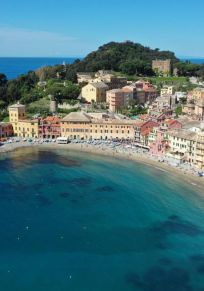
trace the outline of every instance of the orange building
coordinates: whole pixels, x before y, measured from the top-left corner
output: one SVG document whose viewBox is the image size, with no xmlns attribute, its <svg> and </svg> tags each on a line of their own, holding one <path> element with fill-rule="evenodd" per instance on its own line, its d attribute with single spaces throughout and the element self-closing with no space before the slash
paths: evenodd
<svg viewBox="0 0 204 291">
<path fill-rule="evenodd" d="M 0 125 L 0 139 L 9 137 L 13 136 L 14 132 L 13 134 L 13 127 L 11 123 L 7 123 L 1 122 Z"/>
</svg>

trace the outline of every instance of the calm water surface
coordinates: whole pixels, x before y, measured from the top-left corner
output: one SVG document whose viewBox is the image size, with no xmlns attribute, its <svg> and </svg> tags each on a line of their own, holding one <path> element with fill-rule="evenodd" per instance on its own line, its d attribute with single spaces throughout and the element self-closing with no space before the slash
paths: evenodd
<svg viewBox="0 0 204 291">
<path fill-rule="evenodd" d="M 39 57 L 34 58 L 30 57 L 23 57 L 25 58 L 19 57 L 20 58 L 12 57 L 0 57 L 0 73 L 4 73 L 6 75 L 8 79 L 13 79 L 19 76 L 19 75 L 27 73 L 29 71 L 38 69 L 45 66 L 52 66 L 62 64 L 65 62 L 67 64 L 73 63 L 76 58 L 53 58 L 45 57 L 37 58 Z"/>
<path fill-rule="evenodd" d="M 129 291 L 133 290 L 144 291 L 204 291 L 204 196 L 191 186 L 183 182 L 179 182 L 176 177 L 144 165 L 86 154 L 72 153 L 65 150 L 52 151 L 24 149 L 0 157 L 0 291 L 43 291 L 47 290 L 52 291 Z"/>
</svg>

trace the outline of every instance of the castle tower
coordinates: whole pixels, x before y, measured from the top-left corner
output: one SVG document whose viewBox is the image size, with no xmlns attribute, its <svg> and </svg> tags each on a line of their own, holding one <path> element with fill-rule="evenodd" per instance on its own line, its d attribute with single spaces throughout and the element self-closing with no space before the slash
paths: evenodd
<svg viewBox="0 0 204 291">
<path fill-rule="evenodd" d="M 58 108 L 58 106 L 57 102 L 52 95 L 49 95 L 50 101 L 50 112 L 52 113 L 56 113 Z"/>
<path fill-rule="evenodd" d="M 9 106 L 8 111 L 9 109 L 9 122 L 13 124 L 14 123 L 18 123 L 19 120 L 24 120 L 26 118 L 25 105 L 23 105 L 19 103 Z"/>
</svg>

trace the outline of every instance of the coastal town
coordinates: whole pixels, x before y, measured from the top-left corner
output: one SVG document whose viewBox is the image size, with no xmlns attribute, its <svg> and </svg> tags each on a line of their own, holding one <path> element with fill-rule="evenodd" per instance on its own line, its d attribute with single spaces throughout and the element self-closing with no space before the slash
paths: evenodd
<svg viewBox="0 0 204 291">
<path fill-rule="evenodd" d="M 0 122 L 0 136 L 2 148 L 5 148 L 9 144 L 21 141 L 33 142 L 37 140 L 43 142 L 58 142 L 62 141 L 76 143 L 93 143 L 98 144 L 103 142 L 110 143 L 121 143 L 127 149 L 131 147 L 142 151 L 148 153 L 148 156 L 161 161 L 165 161 L 175 166 L 187 165 L 201 174 L 204 169 L 204 87 L 199 86 L 190 91 L 177 91 L 173 85 L 162 85 L 158 94 L 158 88 L 149 81 L 142 78 L 137 81 L 128 81 L 126 77 L 122 76 L 117 76 L 111 71 L 101 70 L 95 73 L 78 72 L 77 79 L 78 84 L 83 84 L 78 100 L 77 109 L 64 116 L 58 113 L 58 105 L 66 109 L 67 104 L 58 104 L 56 100 L 50 98 L 50 112 L 48 116 L 43 117 L 39 114 L 28 118 L 25 104 L 18 103 L 8 106 L 9 118 L 9 122 Z M 154 60 L 151 67 L 158 73 L 164 76 L 170 74 L 171 68 L 171 64 L 170 60 Z M 128 116 L 122 113 L 122 108 L 127 108 L 131 105 L 140 106 L 145 113 L 141 113 L 133 116 Z M 175 112 L 179 106 L 180 112 Z M 42 81 L 38 83 L 42 87 Z M 178 73 L 174 70 L 173 74 Z M 185 103 L 181 102 L 185 99 Z"/>
</svg>

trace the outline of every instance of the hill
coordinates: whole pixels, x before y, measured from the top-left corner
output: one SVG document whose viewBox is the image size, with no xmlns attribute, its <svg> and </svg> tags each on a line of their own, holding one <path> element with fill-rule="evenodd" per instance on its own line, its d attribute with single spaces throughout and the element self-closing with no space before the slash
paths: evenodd
<svg viewBox="0 0 204 291">
<path fill-rule="evenodd" d="M 167 51 L 161 51 L 158 49 L 153 49 L 149 48 L 137 43 L 128 41 L 120 43 L 116 42 L 111 42 L 99 47 L 99 49 L 89 54 L 82 60 L 76 60 L 73 64 L 68 66 L 68 78 L 71 73 L 84 71 L 85 72 L 95 72 L 102 69 L 107 70 L 113 70 L 117 72 L 121 72 L 129 75 L 138 74 L 145 75 L 149 76 L 154 74 L 152 70 L 152 60 L 157 59 L 171 59 L 173 63 L 178 62 L 178 60 L 173 52 Z"/>
</svg>

